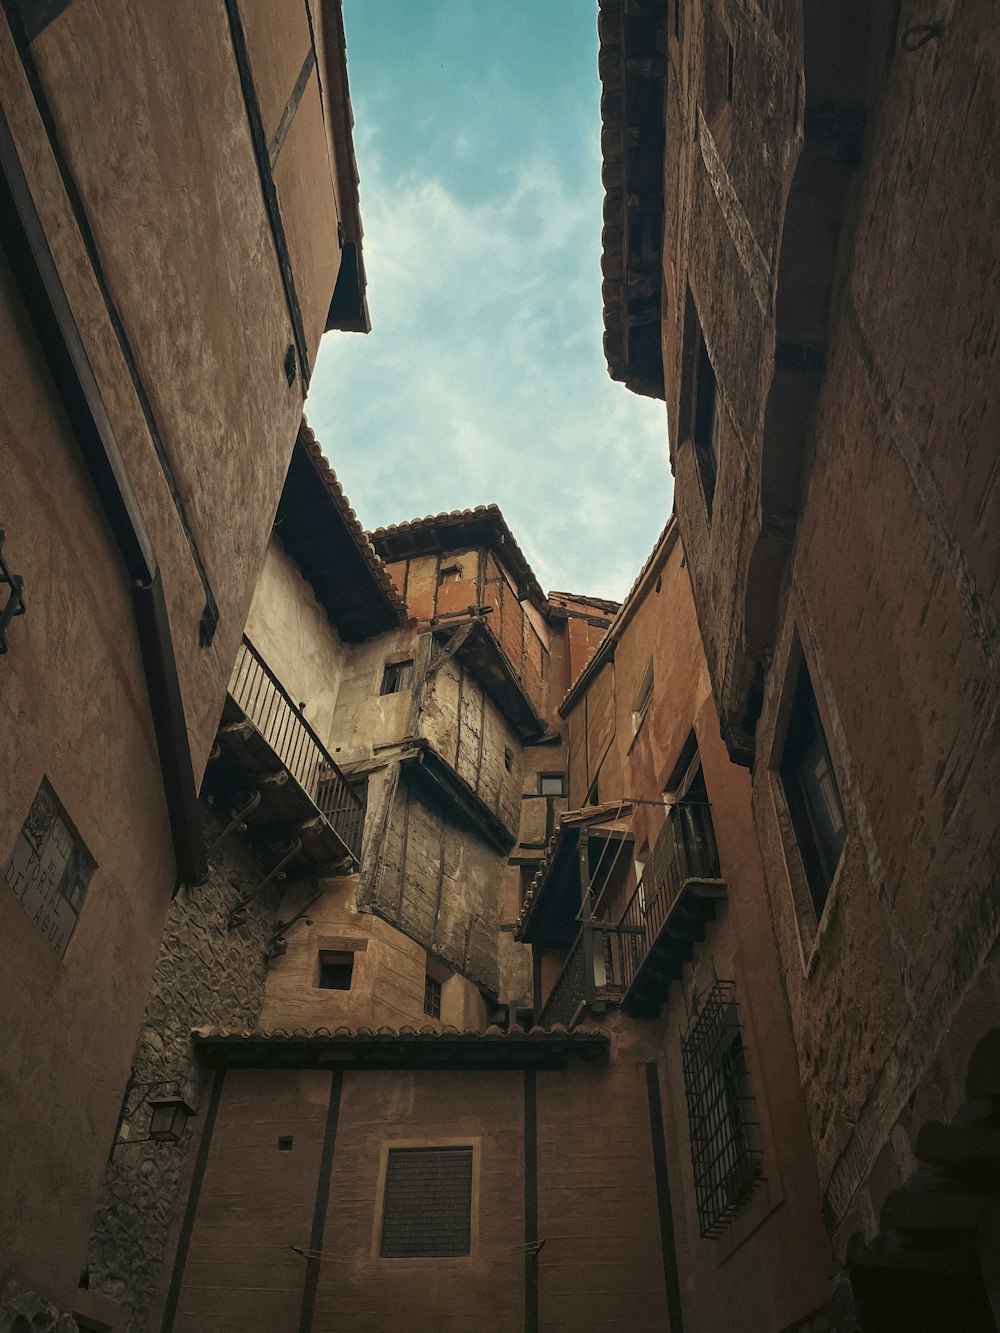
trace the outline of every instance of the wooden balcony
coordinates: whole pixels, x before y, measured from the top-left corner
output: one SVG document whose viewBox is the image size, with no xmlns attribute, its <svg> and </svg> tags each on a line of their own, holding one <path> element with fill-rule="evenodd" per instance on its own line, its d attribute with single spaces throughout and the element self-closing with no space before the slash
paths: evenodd
<svg viewBox="0 0 1000 1333">
<path fill-rule="evenodd" d="M 232 675 L 218 736 L 218 755 L 210 773 L 213 786 L 225 791 L 235 809 L 246 808 L 242 822 L 260 841 L 271 841 L 287 862 L 286 878 L 347 873 L 359 867 L 365 815 L 365 798 L 342 772 L 273 672 L 250 641 L 244 638 Z"/>
</svg>

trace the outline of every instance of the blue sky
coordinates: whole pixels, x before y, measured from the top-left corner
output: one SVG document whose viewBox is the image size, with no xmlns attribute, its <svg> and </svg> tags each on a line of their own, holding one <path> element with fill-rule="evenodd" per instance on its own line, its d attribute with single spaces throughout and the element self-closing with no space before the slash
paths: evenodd
<svg viewBox="0 0 1000 1333">
<path fill-rule="evenodd" d="M 307 404 L 309 420 L 366 528 L 447 510 L 497 502 L 543 586 L 608 596 L 624 596 L 666 519 L 672 499 L 663 404 L 635 396 L 608 378 L 602 350 L 600 243 L 602 206 L 595 0 L 344 0 L 372 331 L 368 336 L 331 333 L 323 341 Z"/>
</svg>

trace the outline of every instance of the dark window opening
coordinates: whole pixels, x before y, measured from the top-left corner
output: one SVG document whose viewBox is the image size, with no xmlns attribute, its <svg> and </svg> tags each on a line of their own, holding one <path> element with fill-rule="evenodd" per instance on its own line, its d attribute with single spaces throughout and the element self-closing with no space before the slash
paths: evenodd
<svg viewBox="0 0 1000 1333">
<path fill-rule="evenodd" d="M 779 767 L 780 778 L 817 919 L 821 916 L 846 838 L 846 828 L 840 795 L 808 670 L 803 659 L 799 666 L 790 715 Z"/>
<path fill-rule="evenodd" d="M 471 1147 L 391 1149 L 388 1154 L 385 1184 L 380 1255 L 386 1258 L 440 1257 L 466 1256 L 471 1252 L 471 1226 L 473 1151 Z"/>
<path fill-rule="evenodd" d="M 293 1146 L 293 1136 L 289 1135 L 278 1136 L 277 1146 L 280 1151 L 291 1151 Z"/>
<path fill-rule="evenodd" d="M 673 11 L 674 36 L 678 41 L 680 38 L 681 10 L 681 0 L 674 0 Z"/>
<path fill-rule="evenodd" d="M 762 1165 L 754 1103 L 733 982 L 716 980 L 696 1008 L 687 1034 L 682 1040 L 682 1067 L 688 1111 L 692 1166 L 700 1233 L 703 1238 L 719 1236 L 762 1180 Z"/>
<path fill-rule="evenodd" d="M 435 1019 L 440 1019 L 441 1011 L 442 985 L 435 978 L 428 974 L 425 978 L 424 1003 L 424 1012 Z"/>
<path fill-rule="evenodd" d="M 734 67 L 735 55 L 733 41 L 728 41 L 727 46 L 727 77 L 726 81 L 727 97 L 727 101 L 731 103 L 733 99 L 734 87 Z"/>
<path fill-rule="evenodd" d="M 514 766 L 514 757 L 513 753 L 510 749 L 505 747 L 504 752 L 504 765 L 507 772 L 512 774 Z"/>
<path fill-rule="evenodd" d="M 463 576 L 461 568 L 456 565 L 442 566 L 438 575 L 438 582 L 439 586 L 449 583 L 461 581 Z"/>
<path fill-rule="evenodd" d="M 385 664 L 380 694 L 385 695 L 403 691 L 409 689 L 412 683 L 413 667 L 413 659 Z"/>
<path fill-rule="evenodd" d="M 318 988 L 337 990 L 350 990 L 353 978 L 354 952 L 330 953 L 323 952 L 320 956 Z"/>
<path fill-rule="evenodd" d="M 562 797 L 566 795 L 566 778 L 564 773 L 541 773 L 538 780 L 539 784 L 538 789 L 540 795 L 552 797 Z"/>
<path fill-rule="evenodd" d="M 721 415 L 717 381 L 692 293 L 688 288 L 685 304 L 682 392 L 680 416 L 682 438 L 691 440 L 708 516 L 711 521 L 719 459 L 719 438 Z"/>
</svg>

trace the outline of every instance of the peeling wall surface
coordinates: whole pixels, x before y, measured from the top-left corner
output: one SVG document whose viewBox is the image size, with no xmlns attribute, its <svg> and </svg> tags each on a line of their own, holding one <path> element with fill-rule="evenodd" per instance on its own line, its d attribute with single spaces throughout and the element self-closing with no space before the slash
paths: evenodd
<svg viewBox="0 0 1000 1333">
<path fill-rule="evenodd" d="M 323 742 L 328 743 L 331 736 L 338 689 L 346 650 L 296 565 L 282 548 L 279 537 L 273 533 L 248 616 L 246 635 L 296 704 L 304 704 L 303 714 Z"/>
<path fill-rule="evenodd" d="M 404 776 L 396 789 L 381 855 L 380 869 L 370 897 L 371 906 L 439 956 L 496 995 L 498 979 L 497 964 L 498 886 L 503 860 L 500 854 L 473 834 L 456 827 L 446 808 Z"/>
</svg>

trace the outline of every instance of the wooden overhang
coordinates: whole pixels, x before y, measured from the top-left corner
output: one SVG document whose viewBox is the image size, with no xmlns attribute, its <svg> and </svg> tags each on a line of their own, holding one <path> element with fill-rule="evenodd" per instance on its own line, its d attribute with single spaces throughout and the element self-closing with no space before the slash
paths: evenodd
<svg viewBox="0 0 1000 1333">
<path fill-rule="evenodd" d="M 402 625 L 406 618 L 405 609 L 380 559 L 364 531 L 311 429 L 303 418 L 276 514 L 275 530 L 283 546 L 302 572 L 341 638 L 347 642 L 357 642 Z"/>
<path fill-rule="evenodd" d="M 391 563 L 416 556 L 483 547 L 492 549 L 513 577 L 519 598 L 530 601 L 544 614 L 548 615 L 549 603 L 496 503 L 469 509 L 451 511 L 380 528 L 370 534 L 376 550 L 383 560 Z"/>
<path fill-rule="evenodd" d="M 325 113 L 329 132 L 333 140 L 337 177 L 338 226 L 341 249 L 341 264 L 325 327 L 327 331 L 337 330 L 367 333 L 371 328 L 366 291 L 366 276 L 362 250 L 363 229 L 360 216 L 359 175 L 353 140 L 354 117 L 348 82 L 346 42 L 342 0 L 322 0 L 321 13 L 325 59 Z"/>
<path fill-rule="evenodd" d="M 194 1049 L 209 1067 L 367 1070 L 564 1070 L 572 1059 L 590 1063 L 607 1060 L 611 1035 L 603 1029 L 576 1029 L 571 1032 L 556 1024 L 550 1028 L 504 1030 L 494 1026 L 483 1030 L 446 1028 L 367 1028 L 244 1030 L 204 1027 L 192 1031 Z"/>
<path fill-rule="evenodd" d="M 579 933 L 583 903 L 583 885 L 581 881 L 580 837 L 583 832 L 588 841 L 587 862 L 588 879 L 599 868 L 607 842 L 633 837 L 628 831 L 610 826 L 619 818 L 631 812 L 632 807 L 619 805 L 590 808 L 563 816 L 527 892 L 514 932 L 515 939 L 521 942 L 559 950 L 569 949 Z"/>
<path fill-rule="evenodd" d="M 445 651 L 455 642 L 453 654 L 490 697 L 504 717 L 518 733 L 522 741 L 538 737 L 546 731 L 546 725 L 484 617 L 478 616 L 462 620 L 450 618 L 439 623 L 435 630 L 435 640 Z"/>
<path fill-rule="evenodd" d="M 516 842 L 516 832 L 508 828 L 497 815 L 425 738 L 416 738 L 400 756 L 401 767 L 408 780 L 424 793 L 432 806 L 444 803 L 449 819 L 456 820 L 502 854 L 507 855 Z"/>
<path fill-rule="evenodd" d="M 664 172 L 667 6 L 663 0 L 600 0 L 598 24 L 602 131 L 602 178 L 605 189 L 602 242 L 604 346 L 610 376 L 638 394 L 664 398 L 661 332 L 662 251 L 664 216 Z"/>
</svg>

